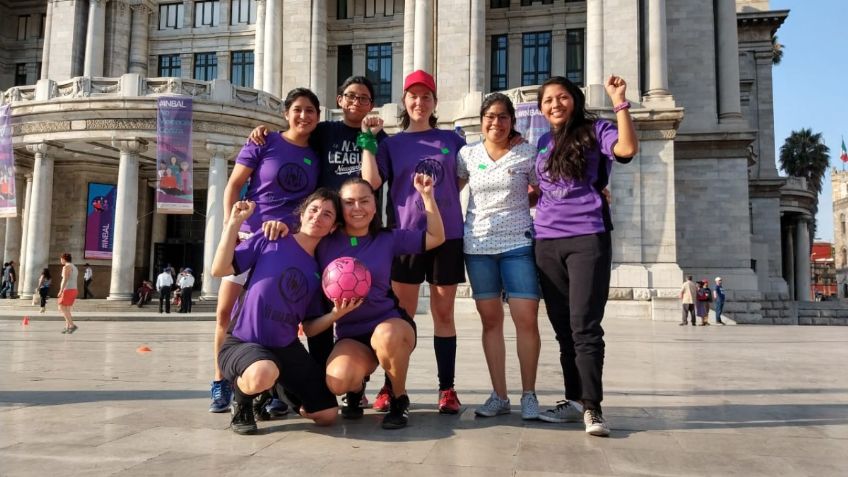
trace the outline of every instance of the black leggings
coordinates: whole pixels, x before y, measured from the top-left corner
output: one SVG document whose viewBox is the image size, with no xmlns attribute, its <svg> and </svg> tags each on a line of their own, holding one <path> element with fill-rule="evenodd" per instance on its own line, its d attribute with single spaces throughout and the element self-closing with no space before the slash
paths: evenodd
<svg viewBox="0 0 848 477">
<path fill-rule="evenodd" d="M 540 283 L 548 315 L 560 347 L 560 361 L 563 372 L 566 399 L 583 402 L 585 409 L 599 409 L 603 397 L 602 376 L 605 346 L 601 324 L 609 291 L 612 250 L 610 232 L 557 239 L 537 239 L 535 243 L 535 255 L 540 277 Z"/>
<path fill-rule="evenodd" d="M 40 302 L 40 307 L 44 308 L 46 305 L 47 300 L 48 296 L 49 287 L 41 287 L 43 288 L 39 288 Z"/>
</svg>

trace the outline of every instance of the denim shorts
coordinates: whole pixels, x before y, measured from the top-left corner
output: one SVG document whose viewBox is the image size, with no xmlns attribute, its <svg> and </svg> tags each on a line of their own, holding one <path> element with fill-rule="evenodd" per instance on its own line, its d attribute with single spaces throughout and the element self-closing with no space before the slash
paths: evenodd
<svg viewBox="0 0 848 477">
<path fill-rule="evenodd" d="M 502 297 L 504 291 L 507 299 L 514 298 L 540 300 L 540 292 L 533 250 L 532 245 L 497 254 L 465 254 L 465 261 L 474 300 L 482 300 Z"/>
</svg>

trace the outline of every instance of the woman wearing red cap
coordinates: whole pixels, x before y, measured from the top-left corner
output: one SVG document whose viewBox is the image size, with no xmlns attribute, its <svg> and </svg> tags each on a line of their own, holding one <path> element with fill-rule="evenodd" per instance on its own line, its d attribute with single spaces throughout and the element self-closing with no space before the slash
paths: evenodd
<svg viewBox="0 0 848 477">
<path fill-rule="evenodd" d="M 439 413 L 457 414 L 461 407 L 454 388 L 456 353 L 456 330 L 454 320 L 454 302 L 458 284 L 465 281 L 463 258 L 463 223 L 456 177 L 457 153 L 465 144 L 465 140 L 454 132 L 436 128 L 437 120 L 434 114 L 437 102 L 435 81 L 431 75 L 418 69 L 405 78 L 403 100 L 404 110 L 401 116 L 402 132 L 381 142 L 374 161 L 373 153 L 377 149 L 374 134 L 379 132 L 380 124 L 372 118 L 366 118 L 358 143 L 361 149 L 371 152 L 363 154 L 362 175 L 375 189 L 388 180 L 391 206 L 387 211 L 390 227 L 406 229 L 426 229 L 426 213 L 421 197 L 414 189 L 413 178 L 417 172 L 432 176 L 435 188 L 435 196 L 443 220 L 446 242 L 426 253 L 398 256 L 392 266 L 392 287 L 402 307 L 413 317 L 417 308 L 420 285 L 425 279 L 430 285 L 430 307 L 434 322 L 434 345 L 438 370 L 439 388 Z M 383 396 L 392 396 L 389 380 L 375 402 L 375 410 L 385 408 Z"/>
</svg>

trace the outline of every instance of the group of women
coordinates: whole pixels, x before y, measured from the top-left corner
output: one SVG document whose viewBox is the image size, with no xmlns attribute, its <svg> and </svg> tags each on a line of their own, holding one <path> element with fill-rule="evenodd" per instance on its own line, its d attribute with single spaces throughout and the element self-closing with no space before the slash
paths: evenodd
<svg viewBox="0 0 848 477">
<path fill-rule="evenodd" d="M 457 342 L 453 308 L 458 284 L 464 282 L 466 267 L 483 325 L 483 346 L 493 387 L 490 398 L 474 412 L 481 417 L 510 413 L 505 374 L 502 296 L 507 300 L 516 327 L 522 386 L 521 417 L 552 422 L 583 421 L 588 434 L 604 436 L 610 432 L 601 410 L 604 346 L 601 322 L 608 292 L 611 258 L 609 205 L 604 194 L 613 161 L 628 162 L 638 150 L 623 79 L 611 75 L 605 86 L 614 106 L 617 125 L 586 112 L 583 92 L 564 77 L 552 77 L 539 88 L 538 106 L 552 128 L 535 146 L 522 141 L 515 129 L 515 109 L 504 94 L 489 94 L 481 107 L 482 142 L 470 146 L 454 132 L 436 129 L 436 85 L 432 76 L 421 70 L 409 74 L 404 82 L 402 132 L 387 138 L 380 118 L 366 116 L 372 107 L 373 88 L 366 78 L 352 77 L 341 86 L 336 100 L 344 115 L 340 122 L 318 123 L 318 97 L 302 87 L 291 91 L 284 103 L 289 129 L 279 134 L 261 130 L 243 147 L 225 193 L 225 228 L 212 268 L 213 275 L 227 277 L 221 284 L 215 345 L 216 370 L 211 411 L 227 410 L 232 386 L 232 429 L 239 433 L 255 433 L 264 393 L 281 387 L 300 413 L 321 425 L 333 423 L 338 412 L 335 395 L 345 395 L 343 417 L 361 417 L 366 383 L 379 364 L 386 376 L 374 409 L 387 412 L 382 424 L 387 430 L 405 427 L 408 421 L 409 400 L 405 386 L 410 356 L 416 344 L 415 314 L 421 282 L 429 282 L 441 413 L 458 413 L 461 405 L 454 387 Z M 566 399 L 542 413 L 534 390 L 539 356 L 538 302 L 543 295 L 559 343 Z M 355 256 L 371 270 L 373 284 L 366 299 L 324 302 L 320 292 L 320 270 L 340 256 Z M 379 189 L 388 184 L 388 228 L 380 225 Z M 463 222 L 459 194 L 467 184 L 471 199 Z M 300 324 L 309 339 L 308 353 L 296 336 Z M 247 183 L 247 192 L 240 201 L 237 193 Z M 537 201 L 535 219 L 530 214 L 531 203 Z"/>
</svg>

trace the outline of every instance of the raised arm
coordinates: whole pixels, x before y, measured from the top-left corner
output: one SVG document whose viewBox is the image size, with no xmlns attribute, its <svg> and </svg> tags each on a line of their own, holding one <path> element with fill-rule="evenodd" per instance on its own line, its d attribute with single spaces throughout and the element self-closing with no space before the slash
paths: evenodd
<svg viewBox="0 0 848 477">
<path fill-rule="evenodd" d="M 443 223 L 437 203 L 434 197 L 434 184 L 433 178 L 428 175 L 420 173 L 416 173 L 414 180 L 414 187 L 421 195 L 424 205 L 426 215 L 427 227 L 425 241 L 425 250 L 430 250 L 444 243 L 445 239 L 445 235 Z"/>
<path fill-rule="evenodd" d="M 382 179 L 380 176 L 376 158 L 377 150 L 377 143 L 376 136 L 382 130 L 383 122 L 381 118 L 374 116 L 370 116 L 365 118 L 362 122 L 362 130 L 357 137 L 357 145 L 361 151 L 361 175 L 363 179 L 371 184 L 372 189 L 377 190 L 382 184 Z"/>
<path fill-rule="evenodd" d="M 252 214 L 255 208 L 255 203 L 250 201 L 239 201 L 234 204 L 226 222 L 225 226 L 212 263 L 211 272 L 213 277 L 222 277 L 234 274 L 233 260 L 234 252 L 237 242 L 239 229 L 244 221 Z"/>
<path fill-rule="evenodd" d="M 605 85 L 606 92 L 609 96 L 616 111 L 616 118 L 619 136 L 618 140 L 613 149 L 614 156 L 625 158 L 632 158 L 638 151 L 638 141 L 635 130 L 635 127 L 629 111 L 629 105 L 623 106 L 627 103 L 626 96 L 626 83 L 624 79 L 617 76 L 611 75 L 608 79 Z"/>
</svg>

